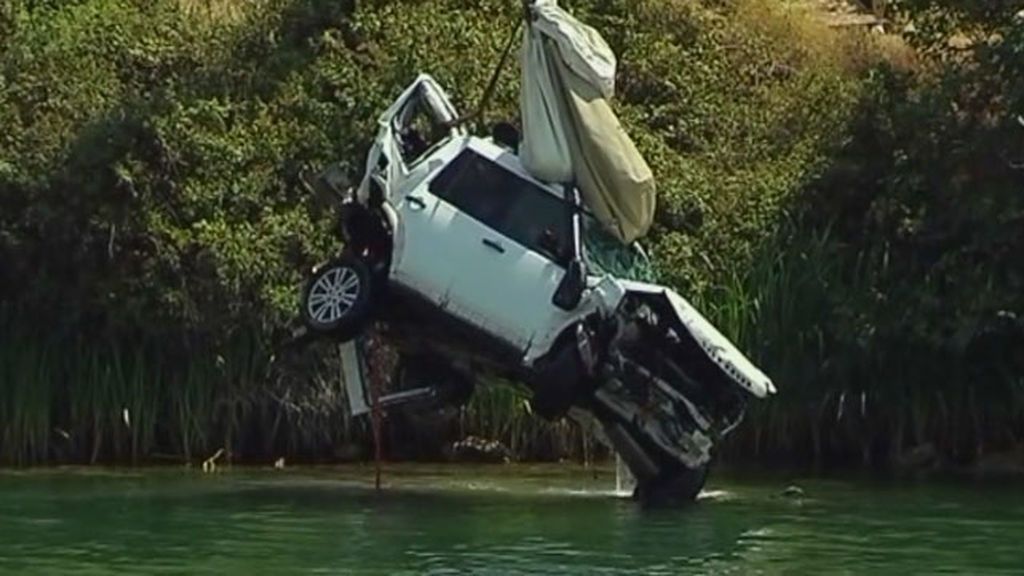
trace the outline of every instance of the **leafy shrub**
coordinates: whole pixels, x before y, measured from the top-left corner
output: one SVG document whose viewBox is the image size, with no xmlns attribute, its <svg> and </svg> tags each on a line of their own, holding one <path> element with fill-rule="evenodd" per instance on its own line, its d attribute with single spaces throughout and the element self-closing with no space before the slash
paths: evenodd
<svg viewBox="0 0 1024 576">
<path fill-rule="evenodd" d="M 847 140 L 822 174 L 796 200 L 791 225 L 761 257 L 772 265 L 767 272 L 755 266 L 746 282 L 722 298 L 727 302 L 742 297 L 759 305 L 741 329 L 768 369 L 788 391 L 753 430 L 774 435 L 773 447 L 823 456 L 898 460 L 904 447 L 931 442 L 953 461 L 969 461 L 987 451 L 1010 448 L 1024 437 L 1024 262 L 1024 162 L 1024 126 L 1020 117 L 1024 55 L 1020 26 L 1007 11 L 960 11 L 932 2 L 921 12 L 909 12 L 908 41 L 920 48 L 921 66 L 910 71 L 881 65 L 871 70 Z M 976 40 L 972 46 L 950 41 L 951 36 L 968 34 Z M 816 282 L 795 282 L 811 273 Z M 777 303 L 790 301 L 803 303 L 795 308 Z"/>
<path fill-rule="evenodd" d="M 74 3 L 20 3 L 5 20 L 13 35 L 2 61 L 2 175 L 5 271 L 9 295 L 43 309 L 60 308 L 57 316 L 130 327 L 176 326 L 214 333 L 232 324 L 279 325 L 291 314 L 302 271 L 333 249 L 329 223 L 297 185 L 297 171 L 339 159 L 359 167 L 377 114 L 418 71 L 437 75 L 463 109 L 475 108 L 502 46 L 520 12 L 514 4 L 490 0 L 475 2 L 371 3 L 356 10 L 344 3 L 265 1 L 242 10 L 231 3 L 156 2 L 147 7 L 121 0 L 87 0 Z M 662 182 L 661 226 L 653 242 L 668 277 L 686 287 L 707 284 L 716 273 L 743 262 L 771 228 L 781 203 L 820 165 L 856 96 L 855 84 L 801 15 L 747 1 L 712 9 L 693 2 L 579 2 L 575 9 L 607 30 L 622 60 L 619 108 Z M 519 76 L 510 65 L 493 100 L 489 118 L 515 118 Z"/>
</svg>

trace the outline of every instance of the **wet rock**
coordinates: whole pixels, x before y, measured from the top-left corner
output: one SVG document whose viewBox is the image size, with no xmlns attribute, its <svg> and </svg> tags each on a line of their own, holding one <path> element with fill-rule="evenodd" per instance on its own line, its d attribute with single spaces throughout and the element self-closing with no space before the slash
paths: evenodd
<svg viewBox="0 0 1024 576">
<path fill-rule="evenodd" d="M 940 462 L 940 457 L 938 451 L 934 445 L 930 443 L 924 443 L 913 448 L 905 453 L 899 458 L 895 462 L 897 468 L 906 471 L 918 471 L 932 469 L 936 468 Z"/>
<path fill-rule="evenodd" d="M 510 451 L 501 442 L 494 440 L 488 440 L 473 436 L 470 436 L 462 440 L 454 443 L 451 447 L 451 457 L 453 461 L 459 462 L 482 463 L 507 463 L 511 461 Z"/>
<path fill-rule="evenodd" d="M 975 474 L 984 477 L 991 477 L 1024 476 L 1024 448 L 1020 448 L 1010 451 L 987 454 L 979 458 L 975 466 Z"/>
<path fill-rule="evenodd" d="M 798 486 L 794 485 L 790 485 L 782 491 L 781 496 L 788 498 L 800 498 L 804 497 L 805 493 L 803 489 Z"/>
<path fill-rule="evenodd" d="M 359 444 L 353 443 L 342 443 L 334 448 L 333 453 L 334 460 L 345 462 L 353 462 L 361 460 L 366 457 L 365 451 Z"/>
</svg>

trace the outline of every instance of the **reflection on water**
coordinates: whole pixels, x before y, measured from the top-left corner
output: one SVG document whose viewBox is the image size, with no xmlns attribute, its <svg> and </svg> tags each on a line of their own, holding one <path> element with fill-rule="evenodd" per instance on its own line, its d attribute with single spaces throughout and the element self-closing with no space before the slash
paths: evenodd
<svg viewBox="0 0 1024 576">
<path fill-rule="evenodd" d="M 378 496 L 370 488 L 370 470 L 235 471 L 210 476 L 166 470 L 131 473 L 63 471 L 0 474 L 0 573 L 92 574 L 143 573 L 517 574 L 841 573 L 1021 573 L 1024 562 L 1018 543 L 1024 536 L 1024 500 L 1012 486 L 879 484 L 829 481 L 800 482 L 806 494 L 797 500 L 779 496 L 787 483 L 775 480 L 735 481 L 713 477 L 697 505 L 684 511 L 646 511 L 615 493 L 615 469 L 593 472 L 570 467 L 399 468 L 387 471 L 388 489 Z"/>
</svg>

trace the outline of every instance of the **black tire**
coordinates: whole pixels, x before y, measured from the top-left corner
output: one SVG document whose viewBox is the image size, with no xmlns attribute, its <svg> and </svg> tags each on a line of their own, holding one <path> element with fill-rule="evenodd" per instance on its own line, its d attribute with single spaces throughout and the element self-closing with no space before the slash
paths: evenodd
<svg viewBox="0 0 1024 576">
<path fill-rule="evenodd" d="M 374 283 L 370 270 L 363 261 L 350 254 L 344 254 L 338 258 L 316 269 L 310 279 L 304 291 L 301 304 L 303 321 L 310 330 L 316 334 L 334 337 L 342 341 L 350 340 L 359 334 L 367 323 L 372 307 Z"/>
<path fill-rule="evenodd" d="M 554 421 L 565 416 L 580 397 L 585 370 L 578 351 L 573 329 L 569 329 L 559 336 L 549 353 L 537 360 L 529 383 L 533 393 L 530 402 L 531 410 L 546 420 Z"/>
<path fill-rule="evenodd" d="M 710 466 L 706 463 L 694 469 L 687 468 L 682 466 L 672 469 L 667 469 L 655 477 L 639 483 L 634 492 L 634 498 L 646 507 L 675 507 L 687 505 L 695 501 L 705 484 Z"/>
<path fill-rule="evenodd" d="M 695 468 L 689 468 L 658 446 L 633 422 L 625 421 L 603 406 L 599 404 L 593 406 L 595 416 L 608 427 L 617 427 L 624 436 L 620 441 L 625 445 L 616 447 L 638 481 L 632 497 L 645 507 L 658 508 L 668 508 L 688 505 L 695 500 L 704 486 L 710 467 L 710 461 Z M 633 458 L 622 450 L 638 451 L 639 455 Z M 616 438 L 610 437 L 614 444 Z"/>
</svg>

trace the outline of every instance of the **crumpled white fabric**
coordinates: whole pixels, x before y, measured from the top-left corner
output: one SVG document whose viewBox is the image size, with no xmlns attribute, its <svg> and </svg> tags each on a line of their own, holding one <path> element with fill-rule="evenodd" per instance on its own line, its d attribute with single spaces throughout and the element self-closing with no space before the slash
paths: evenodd
<svg viewBox="0 0 1024 576">
<path fill-rule="evenodd" d="M 656 185 L 652 171 L 616 117 L 610 103 L 615 87 L 616 57 L 599 33 L 558 7 L 556 0 L 537 0 L 531 7 L 532 17 L 523 38 L 521 111 L 523 127 L 519 156 L 524 167 L 536 178 L 551 183 L 571 183 L 577 187 L 585 204 L 608 232 L 627 244 L 646 234 L 652 224 L 656 203 Z"/>
<path fill-rule="evenodd" d="M 524 33 L 522 64 L 521 108 L 522 138 L 519 156 L 523 166 L 535 177 L 548 183 L 567 183 L 575 179 L 569 145 L 565 131 L 564 113 L 561 109 L 560 98 L 553 83 L 551 62 L 544 48 L 545 40 L 538 30 L 528 26 Z"/>
<path fill-rule="evenodd" d="M 595 88 L 606 99 L 612 98 L 615 92 L 616 56 L 597 30 L 583 23 L 557 5 L 557 0 L 536 0 L 532 9 L 535 19 L 530 26 L 546 37 L 554 41 L 565 64 L 574 72 Z"/>
<path fill-rule="evenodd" d="M 613 52 L 597 31 L 581 22 L 558 6 L 556 0 L 537 0 L 530 9 L 534 17 L 524 32 L 522 55 L 521 121 L 523 138 L 520 155 L 524 167 L 538 179 L 552 183 L 567 183 L 574 180 L 574 171 L 565 129 L 567 112 L 562 104 L 563 96 L 558 93 L 552 76 L 558 72 L 550 58 L 560 58 L 564 64 L 605 98 L 611 98 L 614 94 L 617 61 Z"/>
</svg>

